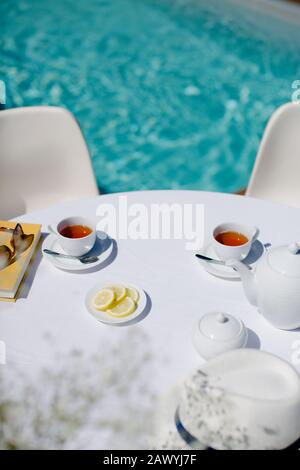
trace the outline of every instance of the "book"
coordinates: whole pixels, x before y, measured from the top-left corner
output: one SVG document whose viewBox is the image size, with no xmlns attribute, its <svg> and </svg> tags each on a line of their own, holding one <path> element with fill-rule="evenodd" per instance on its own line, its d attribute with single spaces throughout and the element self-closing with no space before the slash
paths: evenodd
<svg viewBox="0 0 300 470">
<path fill-rule="evenodd" d="M 24 251 L 16 249 L 16 256 L 13 257 L 8 265 L 0 270 L 0 300 L 14 301 L 16 298 L 17 292 L 38 244 L 41 234 L 41 224 L 21 223 L 20 224 L 25 235 L 32 235 L 33 238 L 28 248 Z M 13 221 L 4 221 L 0 220 L 0 247 L 5 246 L 13 253 L 12 235 L 13 231 L 19 222 Z M 10 252 L 5 249 L 8 253 Z"/>
</svg>

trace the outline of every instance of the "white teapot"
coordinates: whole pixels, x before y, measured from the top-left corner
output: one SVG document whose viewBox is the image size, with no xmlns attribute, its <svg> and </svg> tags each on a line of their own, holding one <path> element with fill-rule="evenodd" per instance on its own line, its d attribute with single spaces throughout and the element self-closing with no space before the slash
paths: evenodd
<svg viewBox="0 0 300 470">
<path fill-rule="evenodd" d="M 230 260 L 225 263 L 231 266 L 237 270 L 240 274 L 246 295 L 251 304 L 255 305 L 268 322 L 279 329 L 292 330 L 300 327 L 300 244 L 293 243 L 288 246 L 281 246 L 268 249 L 262 257 L 257 263 L 256 268 L 253 270 L 242 262 L 235 260 Z"/>
</svg>

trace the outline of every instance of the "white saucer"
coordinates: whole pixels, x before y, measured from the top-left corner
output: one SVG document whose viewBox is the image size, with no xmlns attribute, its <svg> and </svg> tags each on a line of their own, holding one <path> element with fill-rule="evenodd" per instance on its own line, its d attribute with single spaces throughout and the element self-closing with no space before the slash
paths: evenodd
<svg viewBox="0 0 300 470">
<path fill-rule="evenodd" d="M 87 294 L 85 300 L 85 305 L 89 313 L 97 320 L 103 323 L 111 325 L 117 325 L 129 323 L 132 323 L 132 321 L 144 313 L 147 305 L 147 298 L 144 290 L 134 285 L 127 282 L 113 282 L 103 281 L 97 283 Z M 120 318 L 116 318 L 109 316 L 104 310 L 103 312 L 94 308 L 92 304 L 92 299 L 100 290 L 115 284 L 119 284 L 136 289 L 139 294 L 139 299 L 137 308 L 134 313 L 126 317 Z"/>
<path fill-rule="evenodd" d="M 81 271 L 88 270 L 95 267 L 99 265 L 109 258 L 112 252 L 113 248 L 113 244 L 112 240 L 108 237 L 103 240 L 103 234 L 101 231 L 101 239 L 98 233 L 95 245 L 89 253 L 89 255 L 98 257 L 98 260 L 93 263 L 85 264 L 76 259 L 72 259 L 62 258 L 50 255 L 43 252 L 43 256 L 53 265 L 57 268 L 64 270 L 73 271 Z M 42 250 L 47 249 L 61 253 L 66 254 L 60 245 L 58 240 L 56 236 L 50 233 L 45 239 L 42 246 Z"/>
<path fill-rule="evenodd" d="M 207 272 L 217 277 L 224 279 L 241 280 L 239 273 L 232 268 L 224 265 L 214 264 L 214 263 L 197 258 L 197 259 Z M 244 261 L 249 265 L 253 267 L 264 252 L 265 249 L 262 243 L 257 240 L 252 246 L 250 253 Z M 212 242 L 207 245 L 204 248 L 201 252 L 204 255 L 218 260 L 220 259 L 215 252 Z"/>
</svg>

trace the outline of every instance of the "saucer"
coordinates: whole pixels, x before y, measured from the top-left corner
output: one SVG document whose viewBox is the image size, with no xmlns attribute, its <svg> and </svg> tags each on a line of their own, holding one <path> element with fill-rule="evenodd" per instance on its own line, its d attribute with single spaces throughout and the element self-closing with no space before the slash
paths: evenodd
<svg viewBox="0 0 300 470">
<path fill-rule="evenodd" d="M 217 277 L 224 279 L 241 280 L 239 273 L 232 268 L 225 265 L 221 265 L 210 262 L 197 258 L 197 259 L 207 272 Z M 251 248 L 250 252 L 244 262 L 250 266 L 253 267 L 264 252 L 265 248 L 261 242 L 257 240 L 253 244 Z M 201 252 L 205 256 L 218 260 L 220 259 L 216 253 L 213 246 L 213 242 L 208 243 Z"/>
<path fill-rule="evenodd" d="M 78 259 L 72 259 L 62 258 L 47 254 L 43 252 L 43 256 L 54 266 L 59 269 L 71 271 L 83 271 L 88 270 L 95 267 L 99 265 L 108 259 L 112 252 L 113 248 L 113 244 L 111 239 L 107 236 L 107 238 L 103 239 L 103 234 L 101 231 L 101 238 L 98 232 L 96 240 L 94 247 L 87 255 L 93 256 L 97 256 L 98 260 L 92 263 L 86 264 L 81 263 Z M 67 254 L 60 245 L 58 240 L 56 236 L 50 233 L 45 239 L 42 246 L 42 250 L 47 249 L 58 252 L 63 254 Z"/>
<path fill-rule="evenodd" d="M 94 318 L 100 322 L 110 325 L 117 325 L 129 323 L 132 323 L 132 321 L 144 313 L 147 305 L 147 298 L 144 290 L 134 285 L 127 282 L 113 282 L 103 281 L 97 283 L 87 294 L 85 300 L 85 305 L 88 311 Z M 126 317 L 120 318 L 115 318 L 108 315 L 105 311 L 101 311 L 94 308 L 92 304 L 92 300 L 95 295 L 102 289 L 110 286 L 114 284 L 119 284 L 136 289 L 139 294 L 139 299 L 137 309 L 130 315 Z"/>
</svg>

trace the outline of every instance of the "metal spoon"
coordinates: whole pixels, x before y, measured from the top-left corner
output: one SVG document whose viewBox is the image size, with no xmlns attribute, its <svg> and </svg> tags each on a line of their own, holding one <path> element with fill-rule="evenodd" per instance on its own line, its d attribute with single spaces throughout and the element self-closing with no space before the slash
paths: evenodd
<svg viewBox="0 0 300 470">
<path fill-rule="evenodd" d="M 221 260 L 217 260 L 203 255 L 201 254 L 198 254 L 194 255 L 198 258 L 199 258 L 203 260 L 211 262 L 215 264 L 223 265 L 227 265 L 226 264 L 225 262 Z"/>
<path fill-rule="evenodd" d="M 195 256 L 200 259 L 216 264 L 226 266 L 228 266 L 227 263 L 221 260 L 217 260 L 206 256 L 201 254 L 196 254 Z M 250 270 L 252 269 L 248 264 L 242 261 L 241 262 Z M 229 266 L 235 271 L 237 271 L 237 269 L 233 266 Z"/>
<path fill-rule="evenodd" d="M 44 249 L 43 252 L 50 255 L 58 257 L 70 259 L 74 259 L 78 260 L 83 264 L 95 263 L 99 258 L 96 256 L 90 256 L 86 255 L 80 256 L 79 257 L 65 254 L 59 253 L 48 249 Z"/>
</svg>

